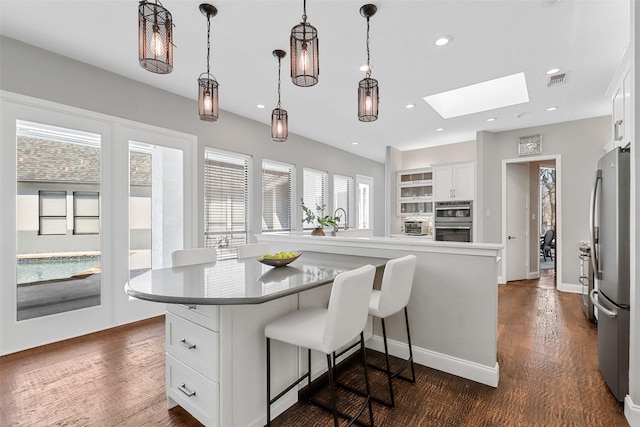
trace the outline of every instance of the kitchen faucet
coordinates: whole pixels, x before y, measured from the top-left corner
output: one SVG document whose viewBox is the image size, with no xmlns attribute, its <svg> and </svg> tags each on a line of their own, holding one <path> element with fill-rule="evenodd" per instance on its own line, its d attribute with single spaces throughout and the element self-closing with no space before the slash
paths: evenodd
<svg viewBox="0 0 640 427">
<path fill-rule="evenodd" d="M 339 211 L 342 211 L 344 214 L 344 230 L 347 230 L 349 226 L 348 216 L 346 211 L 342 208 L 340 207 L 336 209 L 333 215 L 334 217 L 338 216 L 335 214 Z"/>
</svg>

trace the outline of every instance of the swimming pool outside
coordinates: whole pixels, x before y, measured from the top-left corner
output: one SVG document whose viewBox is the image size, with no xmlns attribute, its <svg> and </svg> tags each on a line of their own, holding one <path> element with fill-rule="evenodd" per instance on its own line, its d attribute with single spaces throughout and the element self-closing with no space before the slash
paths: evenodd
<svg viewBox="0 0 640 427">
<path fill-rule="evenodd" d="M 92 268 L 100 267 L 100 256 L 90 255 L 91 256 L 74 255 L 72 256 L 59 256 L 28 258 L 19 258 L 17 261 L 17 284 L 33 283 L 44 281 L 69 278 Z"/>
</svg>

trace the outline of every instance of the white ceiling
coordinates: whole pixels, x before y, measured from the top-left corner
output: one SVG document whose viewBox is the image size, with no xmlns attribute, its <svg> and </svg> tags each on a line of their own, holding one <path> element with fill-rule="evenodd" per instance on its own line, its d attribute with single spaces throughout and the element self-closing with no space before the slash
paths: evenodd
<svg viewBox="0 0 640 427">
<path fill-rule="evenodd" d="M 380 82 L 380 113 L 378 121 L 364 124 L 357 120 L 357 82 L 365 76 L 358 68 L 366 61 L 366 21 L 358 12 L 364 1 L 308 0 L 307 7 L 308 22 L 317 27 L 320 43 L 320 73 L 318 85 L 306 89 L 292 85 L 286 61 L 283 66 L 282 107 L 288 111 L 291 132 L 382 162 L 388 145 L 403 150 L 474 140 L 478 130 L 501 131 L 610 114 L 611 108 L 605 91 L 629 41 L 629 0 L 426 0 L 418 1 L 378 0 L 378 12 L 370 21 L 372 77 Z M 174 22 L 174 71 L 169 75 L 157 75 L 140 68 L 137 57 L 137 0 L 102 1 L 22 0 L 0 0 L 0 33 L 25 42 L 189 98 L 197 99 L 197 77 L 206 70 L 206 19 L 198 9 L 200 1 L 165 0 L 161 3 L 172 13 Z M 288 51 L 290 29 L 302 20 L 302 0 L 273 1 L 210 0 L 219 12 L 212 20 L 211 69 L 220 84 L 220 108 L 267 124 L 277 101 L 277 60 L 271 55 L 274 48 Z M 508 75 L 524 71 L 531 100 L 527 103 L 445 120 L 421 99 L 425 96 Z M 548 87 L 546 71 L 555 66 L 568 74 L 564 85 Z M 432 44 L 438 35 L 453 35 L 453 42 L 444 48 Z M 549 106 L 558 106 L 557 111 L 547 112 Z M 412 109 L 404 108 L 409 102 L 417 105 Z M 257 103 L 266 105 L 265 109 L 256 108 Z"/>
</svg>

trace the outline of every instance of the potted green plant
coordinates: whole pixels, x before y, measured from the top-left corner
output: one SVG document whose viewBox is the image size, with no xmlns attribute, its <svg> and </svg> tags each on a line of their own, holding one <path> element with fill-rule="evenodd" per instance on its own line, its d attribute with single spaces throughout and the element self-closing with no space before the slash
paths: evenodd
<svg viewBox="0 0 640 427">
<path fill-rule="evenodd" d="M 325 215 L 325 211 L 326 205 L 316 205 L 315 212 L 313 210 L 306 206 L 303 199 L 301 199 L 301 204 L 304 214 L 302 221 L 304 223 L 313 224 L 314 228 L 310 234 L 324 236 L 325 234 L 323 228 L 332 228 L 332 234 L 335 234 L 338 228 L 338 223 L 342 217 L 338 216 Z"/>
</svg>

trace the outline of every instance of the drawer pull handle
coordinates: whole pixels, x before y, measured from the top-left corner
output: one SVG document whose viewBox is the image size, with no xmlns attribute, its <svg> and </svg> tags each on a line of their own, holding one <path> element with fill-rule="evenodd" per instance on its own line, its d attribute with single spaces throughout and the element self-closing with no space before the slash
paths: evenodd
<svg viewBox="0 0 640 427">
<path fill-rule="evenodd" d="M 189 390 L 184 383 L 182 385 L 178 387 L 179 390 L 184 393 L 187 397 L 191 397 L 196 395 L 196 391 Z"/>
<path fill-rule="evenodd" d="M 181 304 L 181 306 L 182 306 L 189 310 L 194 310 L 198 307 L 194 304 Z"/>
<path fill-rule="evenodd" d="M 189 350 L 194 349 L 196 348 L 196 344 L 192 344 L 187 342 L 186 339 L 182 339 L 180 342 Z"/>
</svg>

